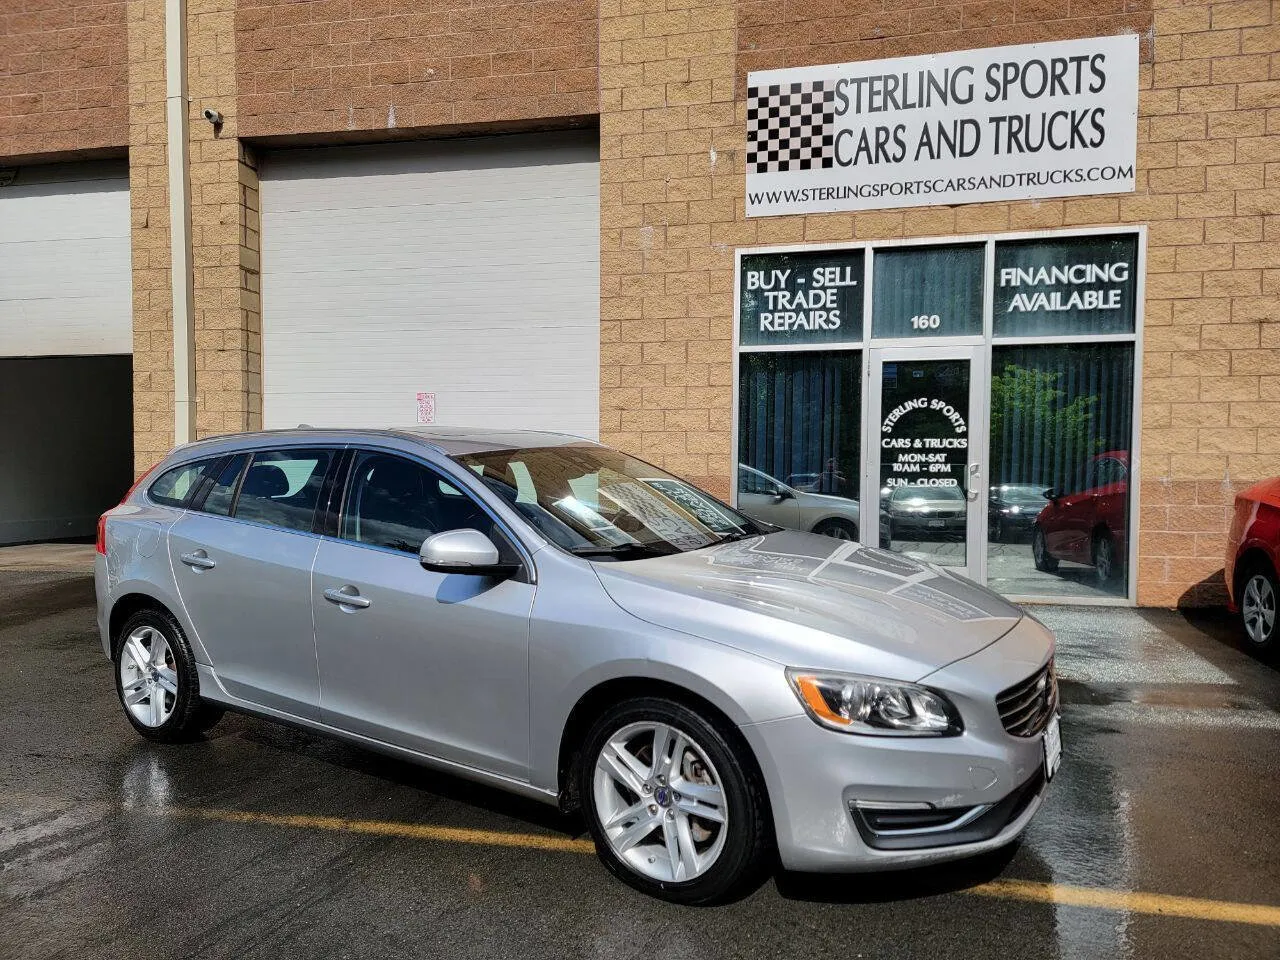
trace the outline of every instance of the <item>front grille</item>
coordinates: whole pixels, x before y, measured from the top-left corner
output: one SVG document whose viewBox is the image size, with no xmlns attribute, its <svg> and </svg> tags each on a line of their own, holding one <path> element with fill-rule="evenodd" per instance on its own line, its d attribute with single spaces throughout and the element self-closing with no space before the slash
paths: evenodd
<svg viewBox="0 0 1280 960">
<path fill-rule="evenodd" d="M 1040 733 L 1057 710 L 1058 702 L 1058 692 L 1053 662 L 1051 659 L 1047 665 L 1025 680 L 1006 689 L 996 696 L 996 704 L 1004 727 L 1012 736 L 1031 737 Z"/>
</svg>

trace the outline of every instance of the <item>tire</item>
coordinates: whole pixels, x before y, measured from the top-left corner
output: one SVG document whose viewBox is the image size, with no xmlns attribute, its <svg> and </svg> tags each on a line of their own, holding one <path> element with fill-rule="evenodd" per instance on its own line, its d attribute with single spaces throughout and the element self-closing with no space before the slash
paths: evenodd
<svg viewBox="0 0 1280 960">
<path fill-rule="evenodd" d="M 1240 619 L 1248 649 L 1259 654 L 1272 655 L 1277 649 L 1277 600 L 1280 596 L 1280 585 L 1273 570 L 1265 563 L 1255 563 L 1249 567 L 1239 579 L 1240 587 L 1237 593 Z"/>
<path fill-rule="evenodd" d="M 1114 542 L 1110 535 L 1104 531 L 1099 531 L 1095 536 L 1091 551 L 1097 584 L 1103 586 L 1111 584 L 1118 578 L 1121 567 L 1121 563 L 1116 555 Z"/>
<path fill-rule="evenodd" d="M 1039 571 L 1049 573 L 1057 571 L 1060 562 L 1049 554 L 1045 535 L 1042 528 L 1037 524 L 1033 527 L 1032 544 L 1032 551 L 1035 568 Z"/>
<path fill-rule="evenodd" d="M 113 663 L 117 693 L 127 719 L 142 737 L 159 742 L 182 742 L 196 739 L 223 716 L 223 709 L 201 699 L 196 664 L 190 645 L 181 627 L 168 611 L 145 608 L 128 618 L 113 639 Z"/>
<path fill-rule="evenodd" d="M 858 541 L 859 533 L 857 526 L 850 521 L 837 518 L 829 518 L 821 521 L 812 528 L 813 533 L 830 537 L 841 540 Z"/>
<path fill-rule="evenodd" d="M 598 719 L 587 735 L 578 773 L 584 813 L 601 861 L 617 878 L 640 891 L 677 904 L 700 905 L 729 901 L 755 888 L 764 875 L 772 850 L 768 800 L 759 774 L 732 732 L 681 704 L 658 696 L 620 702 Z M 652 763 L 656 743 L 665 743 L 670 762 Z M 721 822 L 689 812 L 695 808 L 722 817 Z M 679 761 L 670 751 L 682 742 Z"/>
</svg>

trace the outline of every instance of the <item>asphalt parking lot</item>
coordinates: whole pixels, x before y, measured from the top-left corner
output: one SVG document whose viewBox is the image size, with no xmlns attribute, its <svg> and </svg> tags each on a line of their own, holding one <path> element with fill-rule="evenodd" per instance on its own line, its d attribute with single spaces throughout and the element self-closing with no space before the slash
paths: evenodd
<svg viewBox="0 0 1280 960">
<path fill-rule="evenodd" d="M 943 869 L 879 876 L 777 876 L 741 902 L 709 909 L 678 908 L 645 898 L 612 880 L 591 854 L 580 824 L 538 805 L 256 719 L 228 715 L 200 744 L 162 747 L 139 739 L 123 719 L 94 629 L 91 584 L 76 553 L 46 562 L 0 564 L 0 958 L 183 957 L 696 958 L 851 957 L 1280 957 L 1280 672 L 1239 652 L 1224 618 L 1153 611 L 1051 607 L 1037 611 L 1059 634 L 1064 703 L 1065 762 L 1045 805 L 1020 845 L 997 856 Z"/>
</svg>

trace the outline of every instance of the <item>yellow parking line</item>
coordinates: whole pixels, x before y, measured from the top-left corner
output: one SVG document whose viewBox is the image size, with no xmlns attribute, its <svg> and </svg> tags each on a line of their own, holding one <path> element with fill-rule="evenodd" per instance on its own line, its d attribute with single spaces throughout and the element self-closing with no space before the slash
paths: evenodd
<svg viewBox="0 0 1280 960">
<path fill-rule="evenodd" d="M 1280 927 L 1280 906 L 1212 900 L 1181 896 L 1001 879 L 956 892 L 981 896 L 1161 916 Z M 322 830 L 486 846 L 495 846 L 580 854 L 594 853 L 593 842 L 559 836 L 310 815 L 283 815 L 215 808 L 154 808 L 155 813 L 162 816 L 182 816 L 222 822 Z"/>
<path fill-rule="evenodd" d="M 169 808 L 163 813 L 234 823 L 246 823 L 285 827 L 326 830 L 476 845 L 500 846 L 574 853 L 594 853 L 594 845 L 589 841 L 549 835 L 516 833 L 393 822 L 308 815 L 278 815 L 236 810 L 195 808 Z"/>
<path fill-rule="evenodd" d="M 1271 926 L 1280 926 L 1280 907 L 1260 904 L 1222 901 L 1180 896 L 1041 883 L 1017 880 L 996 880 L 965 890 L 969 894 L 1117 911 L 1204 920 Z"/>
</svg>

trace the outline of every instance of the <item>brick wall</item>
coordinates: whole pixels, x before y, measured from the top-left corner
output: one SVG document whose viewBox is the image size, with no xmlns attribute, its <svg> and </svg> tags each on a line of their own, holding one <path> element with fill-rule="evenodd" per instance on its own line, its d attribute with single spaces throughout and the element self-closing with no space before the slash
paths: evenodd
<svg viewBox="0 0 1280 960">
<path fill-rule="evenodd" d="M 1276 4 L 1265 1 L 1183 4 L 1159 0 L 1155 14 L 1155 66 L 1141 105 L 1138 195 L 1120 199 L 1121 217 L 1150 223 L 1146 311 L 1139 600 L 1148 604 L 1197 603 L 1219 599 L 1224 537 L 1234 491 L 1263 476 L 1280 474 L 1280 186 L 1280 26 Z"/>
<path fill-rule="evenodd" d="M 872 0 L 855 4 L 832 0 L 745 0 L 739 3 L 739 77 L 745 91 L 746 71 L 938 53 L 948 51 L 1125 33 L 1143 33 L 1150 29 L 1152 0 L 912 0 Z"/>
<path fill-rule="evenodd" d="M 1149 224 L 1143 409 L 1139 599 L 1144 604 L 1198 603 L 1218 599 L 1227 513 L 1236 488 L 1280 469 L 1280 186 L 1280 28 L 1269 0 L 1210 4 L 1157 0 L 1154 13 L 1142 3 L 1102 0 L 918 4 L 911 0 L 859 6 L 857 15 L 835 0 L 693 4 L 687 11 L 663 0 L 613 0 L 601 4 L 602 258 L 602 435 L 726 495 L 731 475 L 732 250 L 747 245 L 872 239 L 1117 224 Z M 1133 195 L 746 220 L 743 207 L 744 81 L 746 71 L 1112 33 L 1136 30 L 1143 39 L 1137 189 Z"/>
<path fill-rule="evenodd" d="M 198 436 L 257 428 L 261 422 L 260 304 L 258 298 L 258 180 L 251 152 L 238 141 L 234 43 L 235 0 L 204 0 L 188 7 L 188 107 L 196 365 L 195 393 Z M 173 446 L 172 313 L 164 55 L 164 0 L 128 0 L 129 75 L 129 142 L 133 247 L 135 462 L 140 472 L 158 460 Z M 222 112 L 226 122 L 217 130 L 200 115 L 206 106 Z"/>
<path fill-rule="evenodd" d="M 385 134 L 425 127 L 446 128 L 592 115 L 597 112 L 596 11 L 592 0 L 360 0 L 240 0 L 236 20 L 242 136 L 253 137 L 381 131 Z"/>
<path fill-rule="evenodd" d="M 87 0 L 7 0 L 0 9 L 0 158 L 35 156 L 47 158 L 122 147 L 127 141 L 125 3 Z"/>
<path fill-rule="evenodd" d="M 734 104 L 736 16 L 733 0 L 600 0 L 601 195 L 601 439 L 635 452 L 722 496 L 728 495 L 733 370 L 730 344 L 733 280 L 733 246 L 746 240 L 741 214 L 743 185 L 740 156 L 745 130 Z"/>
<path fill-rule="evenodd" d="M 142 472 L 161 459 L 173 445 L 173 378 L 167 173 L 166 160 L 164 40 L 164 0 L 128 0 L 127 16 L 130 192 L 131 221 L 134 353 L 134 446 L 136 471 Z"/>
</svg>

